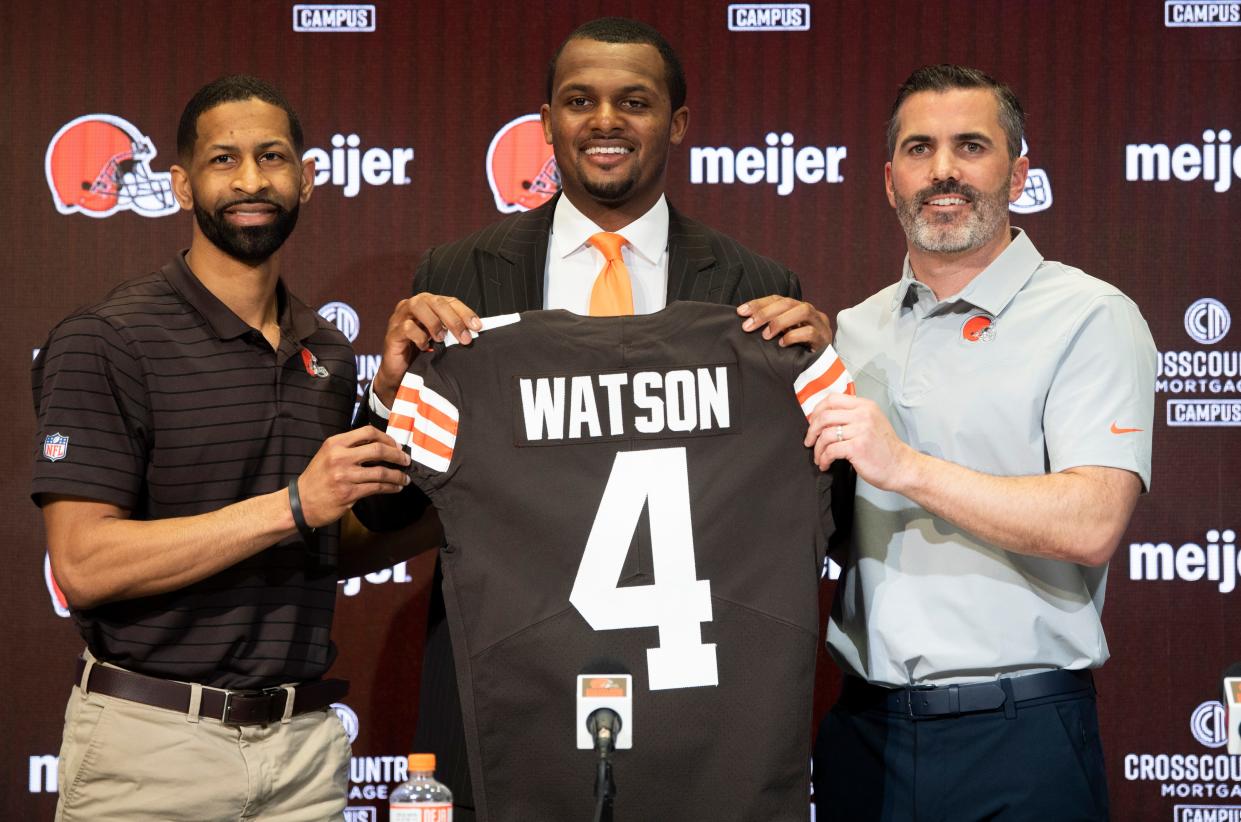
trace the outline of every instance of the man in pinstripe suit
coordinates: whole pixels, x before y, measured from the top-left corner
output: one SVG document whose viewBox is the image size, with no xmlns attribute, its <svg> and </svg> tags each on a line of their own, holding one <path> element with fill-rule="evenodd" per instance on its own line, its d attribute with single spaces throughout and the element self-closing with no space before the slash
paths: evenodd
<svg viewBox="0 0 1241 822">
<path fill-rule="evenodd" d="M 622 234 L 622 256 L 631 281 L 633 313 L 654 313 L 677 299 L 737 305 L 743 327 L 781 345 L 802 344 L 818 350 L 831 340 L 827 316 L 802 300 L 799 282 L 793 272 L 674 210 L 664 197 L 668 151 L 683 140 L 688 124 L 685 81 L 678 58 L 661 34 L 643 23 L 607 17 L 582 25 L 561 45 L 548 70 L 548 100 L 541 111 L 546 141 L 552 144 L 562 183 L 562 193 L 541 207 L 505 219 L 450 245 L 430 249 L 420 264 L 413 281 L 414 296 L 399 303 L 389 322 L 381 368 L 370 391 L 371 418 L 381 428 L 401 379 L 415 355 L 450 332 L 465 345 L 480 328 L 479 317 L 553 307 L 589 315 L 592 287 L 605 258 L 590 242 L 598 231 Z M 440 775 L 454 792 L 458 819 L 474 818 L 456 678 L 437 568 L 428 627 L 415 749 L 437 753 Z M 429 501 L 408 489 L 398 498 L 356 507 L 357 516 L 373 528 L 392 528 L 421 515 Z"/>
</svg>

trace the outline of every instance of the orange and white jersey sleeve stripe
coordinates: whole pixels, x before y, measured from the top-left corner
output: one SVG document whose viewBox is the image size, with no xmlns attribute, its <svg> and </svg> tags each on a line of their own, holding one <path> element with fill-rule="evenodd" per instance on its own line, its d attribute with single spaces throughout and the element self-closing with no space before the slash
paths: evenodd
<svg viewBox="0 0 1241 822">
<path fill-rule="evenodd" d="M 817 404 L 829 394 L 836 393 L 855 394 L 855 387 L 852 377 L 843 361 L 832 346 L 828 345 L 810 366 L 797 377 L 794 383 L 794 389 L 804 415 L 808 418 Z"/>
<path fill-rule="evenodd" d="M 448 400 L 427 386 L 422 376 L 412 373 L 406 373 L 398 390 L 388 421 L 386 432 L 402 447 L 408 450 L 413 461 L 438 472 L 448 471 L 455 447 L 459 420 L 459 410 Z"/>
</svg>

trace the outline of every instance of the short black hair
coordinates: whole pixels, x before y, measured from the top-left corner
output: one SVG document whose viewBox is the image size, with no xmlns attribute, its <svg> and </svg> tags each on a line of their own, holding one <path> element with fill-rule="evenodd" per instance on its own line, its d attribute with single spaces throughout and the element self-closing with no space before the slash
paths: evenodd
<svg viewBox="0 0 1241 822">
<path fill-rule="evenodd" d="M 956 89 L 988 88 L 995 94 L 999 105 L 999 122 L 1005 134 L 1010 160 L 1020 156 L 1026 118 L 1020 102 L 1012 90 L 981 70 L 955 64 L 939 64 L 919 68 L 901 85 L 891 111 L 887 129 L 888 158 L 894 156 L 899 127 L 897 115 L 902 103 L 912 94 L 925 91 L 943 92 Z"/>
<path fill-rule="evenodd" d="M 192 155 L 197 136 L 197 123 L 202 114 L 224 103 L 257 99 L 282 109 L 287 114 L 291 139 L 298 156 L 302 154 L 304 146 L 303 132 L 298 116 L 282 93 L 271 84 L 257 77 L 239 74 L 222 77 L 200 88 L 186 105 L 179 122 L 177 134 L 177 151 L 182 162 L 187 162 Z"/>
<path fill-rule="evenodd" d="M 590 21 L 578 27 L 558 47 L 549 64 L 546 80 L 547 100 L 551 102 L 555 74 L 559 57 L 568 43 L 576 39 L 584 39 L 610 43 L 648 44 L 656 48 L 662 57 L 665 69 L 665 79 L 673 112 L 685 105 L 687 86 L 682 66 L 673 48 L 659 32 L 648 24 L 632 19 L 617 17 L 605 17 Z"/>
</svg>

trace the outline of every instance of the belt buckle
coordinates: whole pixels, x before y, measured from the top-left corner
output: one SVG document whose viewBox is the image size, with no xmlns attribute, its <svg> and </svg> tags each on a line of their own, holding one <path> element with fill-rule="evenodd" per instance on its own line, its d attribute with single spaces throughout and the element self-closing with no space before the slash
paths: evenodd
<svg viewBox="0 0 1241 822">
<path fill-rule="evenodd" d="M 230 690 L 226 692 L 222 711 L 221 722 L 225 724 L 244 725 L 267 724 L 274 721 L 277 717 L 273 718 L 274 699 L 277 695 L 286 693 L 282 688 L 268 688 L 259 690 L 242 690 L 236 691 Z M 234 710 L 239 710 L 248 703 L 259 700 L 267 702 L 267 709 L 261 718 L 255 718 L 237 719 L 232 716 Z"/>
<path fill-rule="evenodd" d="M 934 687 L 906 687 L 905 692 L 907 702 L 906 711 L 910 719 L 916 720 L 947 716 L 959 716 L 961 712 L 960 707 L 960 686 L 954 685 Z"/>
</svg>

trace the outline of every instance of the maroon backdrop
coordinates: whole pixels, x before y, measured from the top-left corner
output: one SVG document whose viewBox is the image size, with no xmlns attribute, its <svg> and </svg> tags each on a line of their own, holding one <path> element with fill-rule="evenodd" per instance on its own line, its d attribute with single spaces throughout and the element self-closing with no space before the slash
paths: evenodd
<svg viewBox="0 0 1241 822">
<path fill-rule="evenodd" d="M 1241 596 L 1235 589 L 1241 451 L 1237 430 L 1239 330 L 1227 333 L 1228 310 L 1241 308 L 1235 261 L 1241 212 L 1241 28 L 1182 24 L 1183 20 L 1238 17 L 1238 2 L 895 2 L 790 4 L 785 22 L 808 23 L 800 32 L 746 29 L 757 18 L 724 2 L 382 3 L 362 7 L 370 32 L 295 31 L 315 19 L 286 1 L 197 3 L 10 0 L 0 12 L 0 122 L 6 125 L 2 164 L 11 185 L 0 220 L 10 343 L 2 360 L 4 439 L 14 467 L 0 481 L 10 534 L 5 546 L 10 581 L 0 606 L 10 657 L 0 676 L 0 715 L 6 743 L 0 758 L 0 816 L 49 819 L 55 800 L 55 761 L 72 663 L 81 643 L 69 620 L 57 616 L 44 576 L 45 534 L 28 492 L 34 422 L 29 393 L 29 359 L 56 320 L 123 279 L 149 271 L 189 242 L 189 216 L 146 217 L 127 209 L 101 219 L 57 210 L 44 162 L 52 137 L 75 118 L 98 113 L 123 118 L 151 140 L 155 174 L 172 164 L 179 109 L 198 86 L 224 73 L 255 72 L 282 87 L 302 114 L 308 144 L 331 161 L 334 137 L 370 171 L 324 180 L 303 215 L 286 257 L 288 281 L 313 306 L 342 301 L 357 314 L 356 348 L 364 369 L 378 350 L 388 310 L 407 290 L 420 253 L 499 217 L 486 172 L 489 146 L 500 127 L 542 103 L 545 65 L 556 44 L 578 23 L 605 13 L 632 15 L 653 23 L 680 49 L 689 81 L 690 131 L 669 168 L 669 197 L 679 208 L 791 266 L 802 278 L 808 298 L 833 316 L 897 277 L 905 241 L 883 195 L 884 121 L 894 89 L 916 65 L 945 61 L 978 65 L 1011 84 L 1028 108 L 1030 165 L 1042 171 L 1014 218 L 1045 253 L 1117 284 L 1141 305 L 1161 352 L 1153 491 L 1143 498 L 1112 563 L 1105 621 L 1114 657 L 1099 675 L 1104 740 L 1116 818 L 1191 819 L 1197 806 L 1241 808 L 1241 763 L 1219 746 L 1218 675 L 1241 651 L 1229 618 Z M 430 562 L 426 556 L 375 576 L 341 583 L 336 638 L 342 652 L 333 673 L 354 682 L 348 705 L 358 719 L 351 801 L 354 819 L 380 818 L 414 725 Z M 747 180 L 744 161 L 731 183 L 715 148 L 761 164 L 769 132 L 835 160 L 835 176 L 806 174 L 792 185 Z M 820 714 L 835 695 L 840 673 L 823 657 L 816 696 Z M 382 171 L 403 162 L 404 178 Z"/>
</svg>

